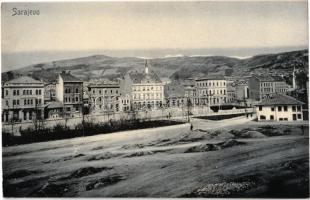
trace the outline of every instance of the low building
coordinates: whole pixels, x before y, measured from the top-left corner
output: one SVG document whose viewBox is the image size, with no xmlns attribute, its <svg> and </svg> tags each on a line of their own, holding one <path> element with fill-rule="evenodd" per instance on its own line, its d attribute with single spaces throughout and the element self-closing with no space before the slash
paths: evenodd
<svg viewBox="0 0 310 200">
<path fill-rule="evenodd" d="M 12 121 L 19 122 L 24 122 L 31 121 L 35 119 L 42 119 L 44 116 L 44 83 L 38 80 L 36 80 L 28 76 L 21 76 L 21 77 L 14 79 L 4 83 L 2 87 L 2 122 L 8 122 Z"/>
<path fill-rule="evenodd" d="M 272 95 L 268 98 L 266 98 L 256 105 L 256 109 L 258 120 L 259 121 L 302 121 L 303 119 L 303 115 L 302 106 L 304 103 L 295 99 L 295 98 L 286 95 L 280 94 L 274 94 L 276 95 Z"/>
<path fill-rule="evenodd" d="M 55 101 L 51 101 L 53 102 L 48 102 L 46 106 L 44 112 L 45 110 L 45 118 L 52 119 L 58 119 L 63 117 L 63 110 L 64 106 L 61 102 Z"/>
<path fill-rule="evenodd" d="M 91 112 L 97 112 L 101 113 L 106 112 L 117 112 L 119 111 L 120 91 L 120 85 L 118 82 L 114 82 L 106 80 L 104 81 L 105 80 L 89 84 L 88 87 L 89 100 Z"/>
<path fill-rule="evenodd" d="M 67 72 L 63 71 L 63 72 L 59 74 L 56 84 L 56 101 L 58 101 L 62 103 L 64 107 L 64 117 L 69 117 L 80 116 L 82 111 L 83 101 L 83 81 L 82 81 L 75 77 L 69 72 Z"/>
</svg>

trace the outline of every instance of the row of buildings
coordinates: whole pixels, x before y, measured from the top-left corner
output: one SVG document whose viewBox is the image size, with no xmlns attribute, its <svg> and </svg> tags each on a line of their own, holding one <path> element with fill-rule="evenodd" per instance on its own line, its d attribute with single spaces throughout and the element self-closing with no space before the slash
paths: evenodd
<svg viewBox="0 0 310 200">
<path fill-rule="evenodd" d="M 227 105 L 235 105 L 248 102 L 256 102 L 270 98 L 276 94 L 285 94 L 290 88 L 285 82 L 283 78 L 275 76 L 259 76 L 255 75 L 247 77 L 238 78 L 234 77 L 226 77 L 222 75 L 210 75 L 206 77 L 186 80 L 181 82 L 175 81 L 167 84 L 163 83 L 156 73 L 150 71 L 147 61 L 143 73 L 134 72 L 130 72 L 116 81 L 101 80 L 89 82 L 84 82 L 75 77 L 69 72 L 64 71 L 59 74 L 55 83 L 46 83 L 39 81 L 27 76 L 23 76 L 9 81 L 2 84 L 2 122 L 19 121 L 30 121 L 34 119 L 56 118 L 80 116 L 82 112 L 89 112 L 93 114 L 101 113 L 125 112 L 134 110 L 161 109 L 168 107 L 201 106 L 207 106 L 211 107 Z"/>
</svg>

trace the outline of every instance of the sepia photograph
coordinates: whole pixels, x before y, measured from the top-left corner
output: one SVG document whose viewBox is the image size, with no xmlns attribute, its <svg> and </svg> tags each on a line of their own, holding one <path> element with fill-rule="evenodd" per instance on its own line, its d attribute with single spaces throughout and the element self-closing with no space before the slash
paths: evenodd
<svg viewBox="0 0 310 200">
<path fill-rule="evenodd" d="M 309 115 L 308 111 L 309 87 L 309 53 L 308 0 L 285 0 L 265 1 L 261 0 L 219 1 L 201 1 L 97 1 L 1 2 L 1 84 L 2 194 L 4 198 L 18 197 L 61 198 L 65 197 L 90 198 L 138 198 L 309 198 Z"/>
</svg>

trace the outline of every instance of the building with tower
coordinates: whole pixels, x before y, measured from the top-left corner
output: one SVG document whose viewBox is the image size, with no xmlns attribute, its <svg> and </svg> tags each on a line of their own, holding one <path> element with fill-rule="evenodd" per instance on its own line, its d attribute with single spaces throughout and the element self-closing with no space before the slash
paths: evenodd
<svg viewBox="0 0 310 200">
<path fill-rule="evenodd" d="M 161 107 L 164 103 L 164 85 L 156 73 L 149 69 L 148 61 L 146 61 L 143 73 L 134 72 L 130 72 L 125 75 L 121 81 L 121 92 L 123 96 L 129 95 L 130 97 L 131 108 L 139 110 L 150 109 L 157 109 Z"/>
</svg>

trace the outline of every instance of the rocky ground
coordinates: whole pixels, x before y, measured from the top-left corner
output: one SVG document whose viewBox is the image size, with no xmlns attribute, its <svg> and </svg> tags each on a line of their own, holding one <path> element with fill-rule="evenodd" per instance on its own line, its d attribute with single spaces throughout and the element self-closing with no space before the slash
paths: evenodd
<svg viewBox="0 0 310 200">
<path fill-rule="evenodd" d="M 304 197 L 309 197 L 309 133 L 307 124 L 280 124 L 276 123 L 268 124 L 254 122 L 244 119 L 239 118 L 216 122 L 205 120 L 193 119 L 194 130 L 190 131 L 188 125 L 178 125 L 182 128 L 154 129 L 132 131 L 65 140 L 40 143 L 3 148 L 3 188 L 5 197 L 160 197 Z"/>
</svg>

